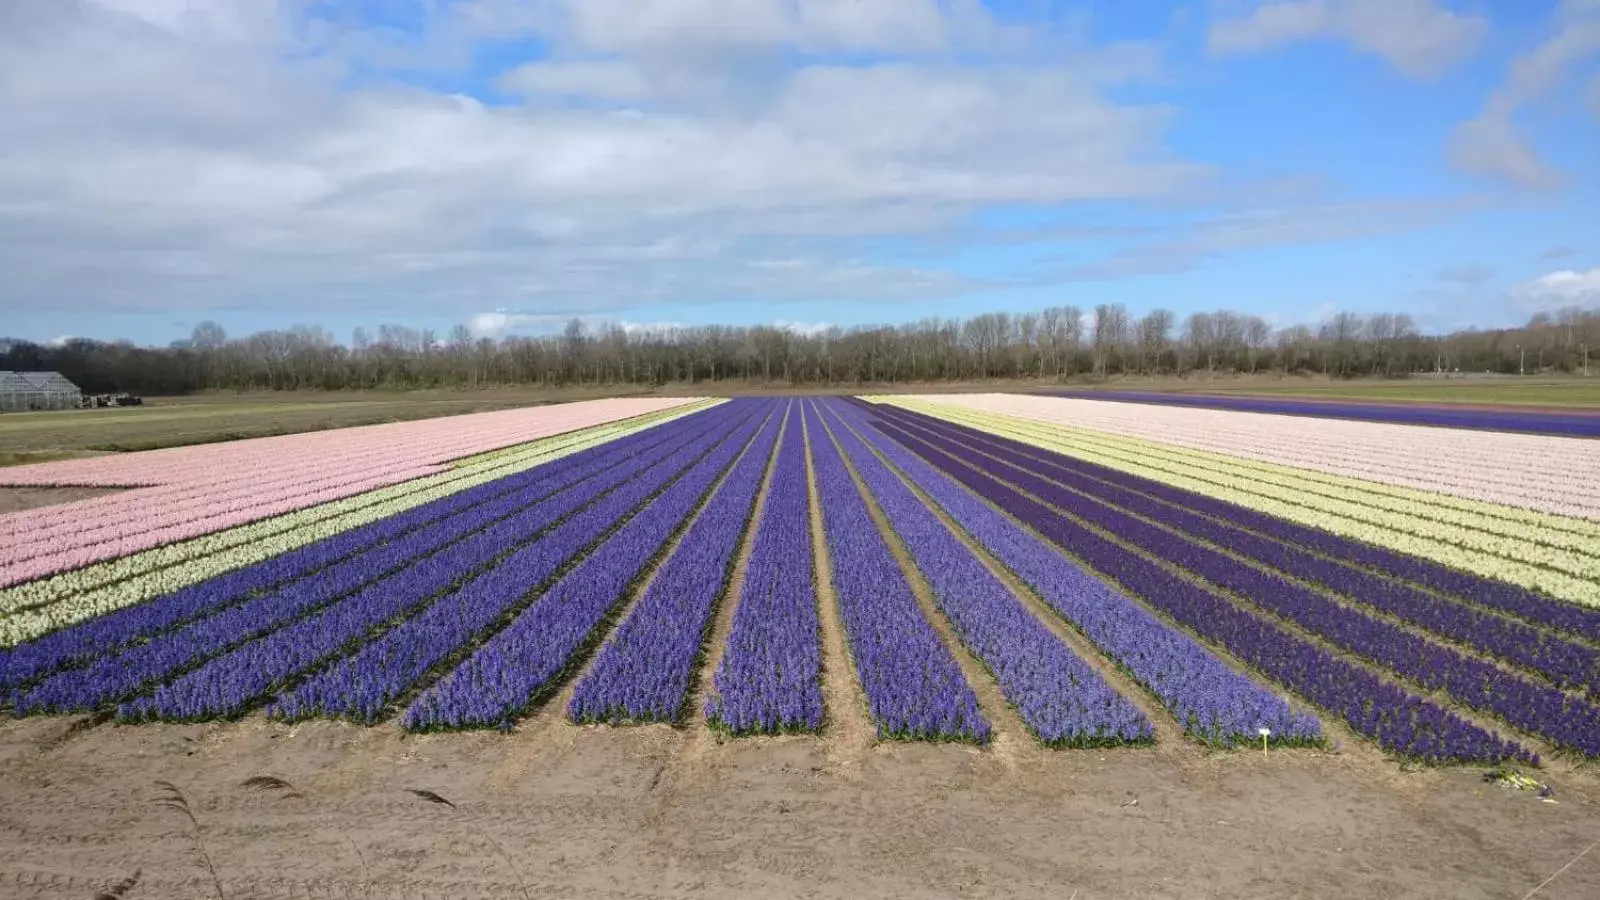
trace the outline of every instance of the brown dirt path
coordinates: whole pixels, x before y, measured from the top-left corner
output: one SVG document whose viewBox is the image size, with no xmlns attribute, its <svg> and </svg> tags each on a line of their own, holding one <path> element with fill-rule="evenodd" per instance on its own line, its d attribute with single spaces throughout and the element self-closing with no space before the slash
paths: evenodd
<svg viewBox="0 0 1600 900">
<path fill-rule="evenodd" d="M 817 597 L 822 638 L 821 643 L 825 731 L 831 738 L 829 745 L 832 765 L 847 770 L 858 770 L 876 737 L 876 727 L 871 721 L 868 704 L 859 682 L 838 606 L 838 598 L 834 588 L 831 560 L 824 529 L 822 508 L 813 457 L 813 442 L 827 439 L 825 435 L 812 433 L 803 415 L 799 421 L 806 444 L 806 467 Z"/>
<path fill-rule="evenodd" d="M 1163 756 L 1121 751 L 1055 751 L 1016 761 L 963 745 L 879 743 L 866 750 L 857 773 L 832 769 L 830 738 L 744 739 L 716 743 L 678 772 L 692 729 L 571 729 L 570 742 L 520 732 L 404 736 L 398 727 L 311 723 L 289 727 L 253 718 L 230 724 L 95 727 L 60 742 L 67 719 L 28 719 L 0 723 L 0 897 L 84 899 L 139 871 L 127 898 L 215 898 L 190 822 L 156 802 L 158 780 L 181 788 L 200 826 L 199 837 L 229 898 L 519 898 L 591 898 L 1071 898 L 1520 898 L 1600 837 L 1600 776 L 1578 772 L 1556 777 L 1557 804 L 1481 782 L 1477 770 L 1404 771 L 1363 746 L 1332 754 L 1294 751 L 1207 753 L 1186 744 Z M 1538 892 L 1539 900 L 1600 897 L 1599 848 Z M 494 778 L 510 757 L 529 764 L 517 780 Z M 247 788 L 244 781 L 260 774 L 282 779 L 289 787 Z M 430 790 L 453 805 L 430 802 L 412 791 Z"/>
</svg>

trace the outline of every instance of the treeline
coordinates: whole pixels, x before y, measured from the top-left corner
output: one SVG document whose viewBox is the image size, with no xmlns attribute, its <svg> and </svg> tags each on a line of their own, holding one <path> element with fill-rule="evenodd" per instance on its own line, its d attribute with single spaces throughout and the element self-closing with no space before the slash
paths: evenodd
<svg viewBox="0 0 1600 900">
<path fill-rule="evenodd" d="M 849 385 L 1021 378 L 1056 380 L 1113 376 L 1267 372 L 1398 377 L 1420 372 L 1586 372 L 1590 351 L 1600 352 L 1600 310 L 1568 309 L 1536 316 L 1521 328 L 1463 331 L 1445 335 L 1423 335 L 1409 315 L 1337 313 L 1319 326 L 1274 329 L 1263 318 L 1226 311 L 1194 313 L 1181 320 L 1165 309 L 1134 318 L 1123 305 L 1105 304 L 1087 312 L 1068 305 L 1023 314 L 987 313 L 962 320 L 931 318 L 899 326 L 864 326 L 804 333 L 774 326 L 637 329 L 611 324 L 593 328 L 574 318 L 560 334 L 481 339 L 460 325 L 447 335 L 395 325 L 357 331 L 346 345 L 320 327 L 303 325 L 230 339 L 216 323 L 199 324 L 190 337 L 162 349 L 78 339 L 51 346 L 0 339 L 0 370 L 57 370 L 89 392 L 177 394 L 206 389 L 348 389 L 605 384 L 653 385 L 728 381 L 758 385 Z"/>
</svg>

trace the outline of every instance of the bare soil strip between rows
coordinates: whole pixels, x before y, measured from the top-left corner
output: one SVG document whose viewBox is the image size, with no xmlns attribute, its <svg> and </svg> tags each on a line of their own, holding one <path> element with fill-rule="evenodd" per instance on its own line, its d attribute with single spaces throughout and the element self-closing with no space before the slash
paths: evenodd
<svg viewBox="0 0 1600 900">
<path fill-rule="evenodd" d="M 974 556 L 977 560 L 1017 598 L 1033 617 L 1043 625 L 1120 694 L 1133 703 L 1152 724 L 1157 746 L 1183 743 L 1187 736 L 1168 710 L 1148 690 L 1101 653 L 1090 640 L 1057 613 L 1024 582 L 959 525 L 935 500 L 914 483 L 890 460 L 872 446 L 866 435 L 852 425 L 836 417 L 835 421 L 859 435 L 868 448 L 940 521 Z"/>
<path fill-rule="evenodd" d="M 1001 690 L 995 677 L 960 637 L 939 606 L 932 588 L 838 440 L 826 420 L 828 413 L 818 415 L 827 439 L 832 442 L 886 545 L 911 589 L 923 616 L 930 624 L 959 667 L 965 680 L 976 695 L 980 712 L 991 724 L 990 750 L 1012 768 L 1021 761 L 1037 758 L 1042 748 L 1034 735 Z"/>
<path fill-rule="evenodd" d="M 714 604 L 699 658 L 691 676 L 689 694 L 680 724 L 688 739 L 668 746 L 651 793 L 654 801 L 644 820 L 651 826 L 657 826 L 703 776 L 701 761 L 713 753 L 716 746 L 727 741 L 749 740 L 742 737 L 730 737 L 708 726 L 705 720 L 705 705 L 715 689 L 715 674 L 724 656 L 747 575 L 756 537 L 767 509 L 772 481 L 785 440 L 801 438 L 794 401 L 783 403 L 783 420 L 763 470 L 762 480 L 721 595 Z"/>
<path fill-rule="evenodd" d="M 1170 573 L 1221 597 L 1245 613 L 1272 623 L 1345 661 L 1359 666 L 1380 679 L 1418 697 L 1425 698 L 1465 720 L 1492 733 L 1509 733 L 1546 760 L 1572 755 L 1556 748 L 1546 740 L 1531 735 L 1493 716 L 1476 711 L 1443 693 L 1420 686 L 1374 661 L 1358 656 L 1222 587 L 1177 564 L 1168 561 L 1103 529 L 1026 492 L 1021 488 L 993 472 L 983 472 L 1009 488 L 1030 497 L 1056 514 L 1154 563 Z M 1278 684 L 1272 678 L 1233 658 L 1222 650 L 1148 605 L 1130 589 L 1122 587 L 1124 593 L 1136 599 L 1170 625 L 1178 627 L 1239 669 L 1268 684 Z M 1347 728 L 1339 715 L 1328 711 L 1295 693 L 1305 705 L 1317 710 L 1326 730 L 1329 725 L 1335 723 L 1357 740 L 1377 748 L 1376 742 Z M 1074 557 L 1079 565 L 1120 586 L 1113 573 L 1105 573 Z M 964 461 L 958 461 L 970 468 L 977 468 Z"/>
<path fill-rule="evenodd" d="M 822 681 L 825 714 L 824 727 L 831 763 L 852 767 L 860 764 L 876 740 L 876 728 L 871 720 L 868 703 L 860 683 L 838 608 L 838 597 L 833 585 L 831 559 L 826 541 L 816 472 L 812 455 L 812 441 L 821 437 L 810 434 L 808 425 L 802 415 L 801 426 L 806 448 L 805 459 L 817 598 L 821 631 Z"/>
</svg>

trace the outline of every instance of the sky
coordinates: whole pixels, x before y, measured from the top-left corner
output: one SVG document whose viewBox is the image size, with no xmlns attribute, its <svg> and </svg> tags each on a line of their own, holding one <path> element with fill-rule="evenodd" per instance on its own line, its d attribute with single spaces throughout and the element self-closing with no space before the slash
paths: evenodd
<svg viewBox="0 0 1600 900">
<path fill-rule="evenodd" d="M 1407 312 L 1427 331 L 1521 323 L 1536 312 L 1600 303 L 1600 0 L 1099 0 L 140 0 L 3 0 L 0 8 L 0 335 L 43 341 L 85 337 L 164 345 L 210 319 L 234 334 L 314 322 L 339 337 L 386 322 L 444 331 L 460 323 L 487 337 L 557 330 L 570 317 L 635 324 L 782 324 L 797 330 L 1116 302 L 1133 311 L 1235 309 L 1283 325 L 1315 322 L 1337 310 Z"/>
</svg>

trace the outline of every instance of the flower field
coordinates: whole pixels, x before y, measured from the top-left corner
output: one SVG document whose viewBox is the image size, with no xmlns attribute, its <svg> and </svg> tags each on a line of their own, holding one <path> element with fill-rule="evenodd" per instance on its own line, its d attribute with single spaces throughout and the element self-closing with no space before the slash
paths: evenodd
<svg viewBox="0 0 1600 900">
<path fill-rule="evenodd" d="M 326 718 L 414 731 L 506 730 L 545 712 L 572 723 L 710 728 L 735 736 L 829 732 L 846 712 L 883 741 L 951 741 L 983 748 L 1005 733 L 1060 752 L 1176 741 L 1214 749 L 1355 742 L 1426 763 L 1534 761 L 1547 754 L 1600 757 L 1600 493 L 1600 444 L 1575 437 L 1438 428 L 1071 398 L 955 394 L 946 397 L 647 399 L 590 402 L 0 470 L 0 485 L 119 485 L 128 491 L 0 517 L 0 701 L 12 716 L 105 712 L 125 724 L 263 717 L 270 723 Z"/>
</svg>

